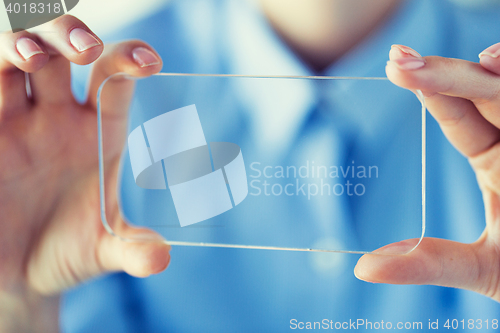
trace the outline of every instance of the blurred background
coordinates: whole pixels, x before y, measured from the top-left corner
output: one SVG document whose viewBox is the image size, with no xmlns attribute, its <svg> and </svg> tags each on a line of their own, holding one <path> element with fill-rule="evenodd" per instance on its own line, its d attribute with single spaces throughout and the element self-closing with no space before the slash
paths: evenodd
<svg viewBox="0 0 500 333">
<path fill-rule="evenodd" d="M 98 34 L 109 33 L 116 31 L 126 25 L 143 18 L 154 12 L 159 8 L 171 0 L 104 0 L 80 0 L 80 3 L 70 13 L 85 22 L 91 29 Z M 468 7 L 472 9 L 491 6 L 500 5 L 500 0 L 447 0 L 459 5 Z M 0 16 L 2 22 L 4 22 L 3 17 Z M 6 15 L 3 11 L 1 15 Z"/>
<path fill-rule="evenodd" d="M 114 32 L 127 25 L 146 17 L 171 0 L 108 0 L 104 1 L 100 0 L 81 0 L 78 4 L 70 13 L 83 21 L 95 32 L 99 35 Z M 499 5 L 500 0 L 448 0 L 448 1 L 472 8 L 478 8 Z M 0 12 L 0 31 L 9 31 L 10 29 L 7 14 L 3 8 Z"/>
<path fill-rule="evenodd" d="M 86 24 L 98 34 L 115 31 L 128 24 L 141 19 L 147 16 L 169 1 L 170 0 L 144 0 L 140 1 L 134 0 L 80 0 L 78 4 L 70 13 L 84 21 Z M 9 20 L 5 9 L 2 4 L 0 8 L 0 31 L 10 31 Z"/>
</svg>

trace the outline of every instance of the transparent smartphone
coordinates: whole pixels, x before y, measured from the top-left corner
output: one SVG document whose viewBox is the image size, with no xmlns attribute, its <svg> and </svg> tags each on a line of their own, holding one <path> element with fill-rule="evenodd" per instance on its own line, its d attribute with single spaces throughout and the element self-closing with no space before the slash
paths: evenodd
<svg viewBox="0 0 500 333">
<path fill-rule="evenodd" d="M 123 231 L 124 223 L 154 229 L 172 245 L 229 247 L 255 249 L 367 253 L 387 244 L 411 238 L 422 239 L 425 228 L 425 132 L 426 110 L 422 99 L 382 78 L 305 77 L 210 75 L 162 73 L 142 80 L 122 74 L 113 75 L 103 83 L 98 94 L 99 141 L 102 221 L 108 232 L 129 241 L 143 241 L 129 238 Z M 127 91 L 131 101 L 113 99 L 117 90 Z"/>
</svg>

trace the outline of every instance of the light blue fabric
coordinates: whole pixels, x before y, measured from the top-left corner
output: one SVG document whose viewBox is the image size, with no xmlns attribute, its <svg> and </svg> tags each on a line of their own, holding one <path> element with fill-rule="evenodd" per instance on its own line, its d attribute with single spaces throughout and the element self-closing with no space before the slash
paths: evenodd
<svg viewBox="0 0 500 333">
<path fill-rule="evenodd" d="M 397 286 L 369 284 L 357 280 L 351 272 L 359 256 L 348 255 L 340 256 L 334 270 L 317 268 L 309 253 L 302 253 L 186 248 L 172 248 L 170 267 L 162 274 L 146 279 L 136 279 L 123 274 L 110 275 L 79 286 L 65 295 L 61 312 L 61 324 L 64 332 L 278 332 L 290 330 L 290 319 L 301 321 L 320 321 L 325 318 L 340 322 L 363 319 L 373 322 L 423 322 L 424 332 L 429 322 L 439 319 L 441 325 L 448 319 L 500 319 L 500 306 L 495 302 L 471 292 L 430 286 Z M 419 165 L 392 159 L 390 143 L 412 133 L 410 124 L 403 123 L 401 115 L 413 95 L 396 99 L 389 93 L 379 94 L 377 105 L 359 105 L 355 108 L 343 104 L 360 85 L 356 83 L 340 92 L 319 90 L 307 83 L 287 100 L 287 115 L 280 115 L 282 121 L 262 126 L 266 113 L 273 109 L 259 91 L 242 87 L 234 105 L 247 106 L 215 117 L 216 121 L 202 120 L 205 133 L 211 133 L 210 141 L 245 141 L 242 151 L 252 157 L 251 147 L 272 159 L 286 158 L 278 154 L 299 142 L 311 154 L 309 147 L 318 147 L 317 155 L 336 165 L 349 158 L 375 157 L 378 165 L 391 168 L 395 175 L 403 168 Z M 165 10 L 113 36 L 107 40 L 139 38 L 149 42 L 162 55 L 165 65 L 163 71 L 170 72 L 307 75 L 313 72 L 289 51 L 273 32 L 252 1 L 181 0 L 172 2 Z M 498 41 L 500 9 L 484 11 L 468 11 L 439 0 L 405 1 L 386 23 L 322 74 L 341 76 L 384 76 L 384 66 L 391 44 L 403 44 L 411 46 L 424 55 L 439 55 L 476 61 L 479 52 Z M 440 237 L 467 242 L 474 241 L 484 228 L 484 208 L 474 174 L 467 162 L 445 139 L 435 121 L 428 119 L 428 215 L 427 236 Z M 345 201 L 331 201 L 343 222 L 335 227 L 339 240 L 357 239 L 352 224 L 370 220 L 356 201 L 348 211 Z M 132 217 L 150 214 L 141 198 L 124 197 L 125 213 Z M 397 204 L 380 202 L 374 195 L 364 205 L 379 205 L 379 212 L 391 211 L 396 215 L 418 218 L 414 213 L 401 211 Z M 288 223 L 314 215 L 321 222 L 321 209 L 328 209 L 329 203 L 290 214 Z M 326 223 L 319 223 L 316 230 L 307 230 L 303 233 L 313 240 L 331 231 Z M 146 111 L 161 106 L 168 110 L 169 101 L 160 99 L 152 101 L 142 100 L 141 108 Z M 377 189 L 377 198 L 394 189 L 393 180 L 387 178 Z M 418 184 L 408 184 L 401 197 L 419 196 Z M 81 81 L 75 81 L 75 89 L 81 94 L 84 71 L 77 72 Z M 320 109 L 336 105 L 339 112 L 325 115 Z M 418 147 L 408 146 L 407 156 L 418 156 Z M 174 96 L 187 87 L 165 87 Z M 124 181 L 124 191 L 133 184 L 133 176 Z M 369 233 L 374 239 L 380 231 L 375 228 Z M 313 105 L 319 94 L 323 106 Z M 373 116 L 366 112 L 366 108 L 374 108 Z"/>
</svg>

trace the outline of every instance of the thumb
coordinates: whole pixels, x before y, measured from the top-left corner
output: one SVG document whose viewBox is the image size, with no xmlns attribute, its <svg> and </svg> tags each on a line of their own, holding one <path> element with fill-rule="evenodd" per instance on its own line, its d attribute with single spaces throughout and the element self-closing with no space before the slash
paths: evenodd
<svg viewBox="0 0 500 333">
<path fill-rule="evenodd" d="M 481 66 L 490 71 L 496 74 L 500 75 L 500 42 L 489 47 L 483 51 L 479 54 L 480 62 Z"/>
<path fill-rule="evenodd" d="M 361 257 L 354 270 L 356 277 L 367 282 L 398 284 L 414 284 L 421 285 L 426 284 L 459 288 L 471 290 L 498 299 L 497 284 L 494 276 L 498 276 L 498 264 L 492 255 L 492 251 L 484 251 L 488 247 L 485 241 L 486 237 L 481 237 L 478 241 L 472 244 L 465 244 L 447 240 L 434 238 L 424 238 L 419 246 L 411 252 L 403 255 L 394 253 L 403 253 L 410 250 L 418 243 L 418 239 L 413 239 L 391 244 L 374 251 L 375 254 L 368 254 Z"/>
<path fill-rule="evenodd" d="M 105 79 L 116 73 L 123 72 L 135 77 L 146 77 L 159 72 L 162 66 L 162 62 L 161 58 L 152 47 L 144 42 L 137 40 L 133 40 L 114 44 L 106 45 L 103 53 L 95 63 L 92 69 L 89 81 L 89 91 L 87 105 L 93 109 L 97 109 L 97 95 L 99 88 Z M 120 115 L 124 115 L 128 109 L 131 99 L 132 101 L 134 82 L 133 80 L 125 80 L 116 78 L 107 83 L 101 97 L 103 112 L 107 114 Z"/>
<path fill-rule="evenodd" d="M 46 295 L 55 294 L 85 280 L 110 271 L 124 271 L 131 275 L 138 277 L 144 277 L 161 272 L 167 267 L 170 261 L 169 251 L 170 247 L 161 236 L 145 228 L 132 228 L 121 220 L 119 227 L 121 237 L 111 235 L 99 224 L 99 233 L 96 238 L 92 232 L 86 233 L 90 228 L 80 231 L 78 235 L 70 238 L 67 234 L 68 228 L 66 223 L 64 228 L 51 226 L 55 229 L 48 231 L 36 248 L 27 265 L 26 274 L 30 286 L 39 293 Z M 138 239 L 137 241 L 123 241 L 131 238 Z"/>
<path fill-rule="evenodd" d="M 120 232 L 120 237 L 105 233 L 98 248 L 98 257 L 103 270 L 108 271 L 124 271 L 129 274 L 138 277 L 146 277 L 150 275 L 159 273 L 166 269 L 170 261 L 170 247 L 160 235 L 150 230 L 142 228 L 133 228 L 125 224 Z"/>
</svg>

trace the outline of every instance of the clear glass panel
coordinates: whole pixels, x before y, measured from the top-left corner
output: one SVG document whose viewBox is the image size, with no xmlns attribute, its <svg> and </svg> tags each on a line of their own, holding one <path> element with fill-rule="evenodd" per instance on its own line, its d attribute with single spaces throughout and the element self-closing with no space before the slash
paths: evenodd
<svg viewBox="0 0 500 333">
<path fill-rule="evenodd" d="M 366 253 L 390 243 L 406 239 L 423 237 L 425 226 L 425 106 L 410 92 L 395 86 L 384 78 L 293 77 L 267 77 L 220 75 L 174 74 L 163 73 L 144 79 L 136 79 L 120 74 L 110 77 L 101 87 L 98 97 L 102 220 L 108 231 L 122 238 L 122 219 L 135 226 L 148 227 L 160 233 L 173 245 L 230 247 L 264 249 Z M 129 89 L 131 102 L 112 99 L 117 90 Z M 131 90 L 131 82 L 135 82 L 135 90 Z"/>
</svg>

